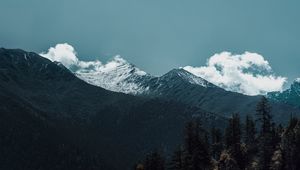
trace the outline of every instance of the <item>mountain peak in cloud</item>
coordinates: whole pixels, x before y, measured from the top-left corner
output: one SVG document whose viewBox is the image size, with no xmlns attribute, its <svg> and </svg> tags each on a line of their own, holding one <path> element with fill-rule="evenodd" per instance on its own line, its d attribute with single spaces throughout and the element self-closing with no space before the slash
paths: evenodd
<svg viewBox="0 0 300 170">
<path fill-rule="evenodd" d="M 300 78 L 296 78 L 294 81 L 294 82 L 299 83 L 300 83 Z"/>
<path fill-rule="evenodd" d="M 51 60 L 52 61 L 61 63 L 69 69 L 73 71 L 78 77 L 91 84 L 102 87 L 109 90 L 120 92 L 125 92 L 134 94 L 144 90 L 135 81 L 135 79 L 151 78 L 151 75 L 150 75 L 128 62 L 119 55 L 116 56 L 104 64 L 100 60 L 90 61 L 82 61 L 78 59 L 77 54 L 73 47 L 66 43 L 62 44 L 58 44 L 54 47 L 49 48 L 47 53 L 43 52 L 40 55 Z"/>
<path fill-rule="evenodd" d="M 69 68 L 72 65 L 74 65 L 78 63 L 78 59 L 76 55 L 78 55 L 77 54 L 74 48 L 70 45 L 66 43 L 62 43 L 64 44 L 58 44 L 54 47 L 51 47 L 49 48 L 47 53 L 45 52 L 40 53 L 40 55 L 46 58 L 47 58 L 52 61 L 56 61 L 61 63 L 65 66 Z"/>
<path fill-rule="evenodd" d="M 128 69 L 132 69 L 138 74 L 143 75 L 147 74 L 147 73 L 137 68 L 132 64 L 128 62 L 123 58 L 119 55 L 117 55 L 111 59 L 111 60 L 104 64 L 100 61 L 99 60 L 89 61 L 82 61 L 78 59 L 77 54 L 77 53 L 73 47 L 67 43 L 62 43 L 64 44 L 58 44 L 54 47 L 50 47 L 47 52 L 44 52 L 40 53 L 41 56 L 49 59 L 49 60 L 61 63 L 66 67 L 75 71 L 79 70 L 84 72 L 85 71 L 90 71 L 94 70 L 95 71 L 100 70 L 103 72 L 107 72 L 119 69 L 126 67 Z"/>
</svg>

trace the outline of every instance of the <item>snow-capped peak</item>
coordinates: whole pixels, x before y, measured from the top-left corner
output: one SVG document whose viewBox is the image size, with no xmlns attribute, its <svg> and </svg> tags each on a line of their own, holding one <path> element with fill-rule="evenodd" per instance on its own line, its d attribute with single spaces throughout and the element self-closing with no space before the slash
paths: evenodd
<svg viewBox="0 0 300 170">
<path fill-rule="evenodd" d="M 100 62 L 92 66 L 92 64 L 85 68 L 78 69 L 75 73 L 78 77 L 87 82 L 94 85 L 99 86 L 112 91 L 128 93 L 132 94 L 136 94 L 140 93 L 145 90 L 145 87 L 141 85 L 141 80 L 151 78 L 151 76 L 145 72 L 141 70 L 132 64 L 131 64 L 124 59 L 119 56 L 116 56 L 110 61 L 105 64 L 103 64 Z"/>
<path fill-rule="evenodd" d="M 300 107 L 300 78 L 298 78 L 294 80 L 289 89 L 286 90 L 281 92 L 276 92 L 268 93 L 268 97 L 276 101 L 279 101 L 290 104 Z"/>
<path fill-rule="evenodd" d="M 212 87 L 216 86 L 211 83 L 200 77 L 196 76 L 193 74 L 187 71 L 182 68 L 178 68 L 180 69 L 174 69 L 170 71 L 161 77 L 162 78 L 166 79 L 167 77 L 173 79 L 176 77 L 178 77 L 185 81 L 190 82 L 188 83 L 199 85 L 203 87 Z"/>
<path fill-rule="evenodd" d="M 102 64 L 100 68 L 97 68 L 104 72 L 110 72 L 115 70 L 119 70 L 118 69 L 123 67 L 124 68 L 133 69 L 133 66 L 124 59 L 119 56 L 115 56 L 112 60 L 108 62 L 104 65 L 103 66 Z"/>
<path fill-rule="evenodd" d="M 299 97 L 300 95 L 300 78 L 297 78 L 297 80 L 296 78 L 291 86 L 291 91 L 292 91 L 298 95 Z"/>
<path fill-rule="evenodd" d="M 294 82 L 299 83 L 300 83 L 300 78 L 296 78 L 294 81 Z"/>
</svg>

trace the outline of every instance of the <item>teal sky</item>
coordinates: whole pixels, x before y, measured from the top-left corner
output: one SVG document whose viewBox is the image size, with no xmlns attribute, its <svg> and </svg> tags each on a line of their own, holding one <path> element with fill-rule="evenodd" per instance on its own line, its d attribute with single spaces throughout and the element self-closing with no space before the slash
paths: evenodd
<svg viewBox="0 0 300 170">
<path fill-rule="evenodd" d="M 256 52 L 264 56 L 269 61 L 276 75 L 287 76 L 291 80 L 300 76 L 300 0 L 294 0 L 225 0 L 104 0 L 1 0 L 0 11 L 0 46 L 8 48 L 20 48 L 31 51 L 39 52 L 44 51 L 58 43 L 66 42 L 74 46 L 80 59 L 85 60 L 98 59 L 105 61 L 114 55 L 119 54 L 129 61 L 137 65 L 142 69 L 153 74 L 162 74 L 173 68 L 186 65 L 199 66 L 204 65 L 207 59 L 214 54 L 224 51 L 229 51 L 235 53 L 241 53 L 245 51 Z"/>
</svg>

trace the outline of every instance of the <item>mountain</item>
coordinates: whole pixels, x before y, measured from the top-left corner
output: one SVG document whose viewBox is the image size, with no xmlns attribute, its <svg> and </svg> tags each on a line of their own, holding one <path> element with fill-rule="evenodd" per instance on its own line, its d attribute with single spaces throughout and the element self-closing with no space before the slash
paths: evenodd
<svg viewBox="0 0 300 170">
<path fill-rule="evenodd" d="M 126 91 L 126 83 L 130 82 L 138 85 L 140 89 L 148 89 L 139 91 L 136 96 L 110 91 L 88 83 L 80 79 L 76 75 L 61 64 L 44 58 L 34 53 L 16 49 L 12 50 L 0 48 L 0 163 L 0 169 L 103 169 L 107 170 L 126 169 L 131 169 L 133 164 L 151 150 L 159 149 L 168 154 L 182 142 L 182 132 L 185 122 L 194 119 L 200 119 L 206 128 L 214 125 L 223 129 L 228 121 L 226 117 L 235 112 L 254 114 L 256 104 L 261 96 L 247 96 L 240 94 L 226 91 L 208 82 L 203 79 L 181 69 L 174 69 L 160 77 L 154 77 L 121 60 L 117 59 L 111 67 L 98 68 L 95 72 L 100 70 L 108 76 L 104 79 L 91 76 L 100 83 L 113 84 L 116 90 L 129 92 L 135 88 Z M 286 122 L 290 113 L 298 113 L 299 109 L 280 102 L 272 103 L 274 116 L 277 121 Z M 122 76 L 113 79 L 112 71 L 115 75 Z M 112 82 L 119 79 L 119 83 Z"/>
<path fill-rule="evenodd" d="M 161 77 L 156 77 L 149 74 L 136 67 L 136 66 L 117 56 L 111 61 L 105 65 L 94 63 L 90 67 L 77 69 L 73 71 L 76 76 L 85 81 L 93 85 L 101 87 L 111 91 L 120 92 L 128 94 L 139 95 L 150 93 L 148 88 L 154 88 L 161 83 L 165 81 L 169 81 L 168 78 L 173 78 L 176 76 L 181 79 L 190 83 L 200 85 L 204 87 L 217 87 L 203 79 L 192 74 L 182 69 L 175 69 L 171 71 L 167 74 Z"/>
<path fill-rule="evenodd" d="M 113 88 L 107 88 L 111 90 L 140 96 L 164 99 L 165 100 L 175 100 L 185 104 L 201 108 L 205 110 L 210 111 L 219 115 L 227 117 L 234 113 L 240 113 L 242 118 L 249 114 L 255 114 L 256 105 L 262 96 L 249 96 L 238 93 L 227 91 L 183 69 L 174 69 L 159 77 L 155 77 L 143 72 L 143 74 L 137 74 L 140 70 L 135 66 L 122 59 L 117 65 L 118 67 L 105 72 L 96 70 L 90 71 L 87 70 L 85 74 L 79 74 L 76 71 L 76 75 L 82 79 L 94 85 L 106 88 L 106 83 L 114 84 Z M 285 115 L 292 113 L 296 114 L 300 113 L 298 108 L 291 107 L 284 103 L 278 102 L 271 102 L 273 109 L 275 121 L 276 120 L 284 122 L 289 118 Z M 136 87 L 129 90 L 123 87 Z"/>
<path fill-rule="evenodd" d="M 282 92 L 276 92 L 268 93 L 268 98 L 277 102 L 281 102 L 295 106 L 300 108 L 300 78 L 299 78 L 295 80 L 294 81 L 290 87 L 290 88 Z"/>
<path fill-rule="evenodd" d="M 213 124 L 222 128 L 226 125 L 226 118 L 204 110 L 200 108 L 176 101 L 140 96 L 134 96 L 109 91 L 87 83 L 78 78 L 70 71 L 59 63 L 53 62 L 34 53 L 16 49 L 8 49 L 0 48 L 0 146 L 0 169 L 104 169 L 108 170 L 121 169 L 131 169 L 134 163 L 151 150 L 159 148 L 167 154 L 179 144 L 182 138 L 182 131 L 185 122 L 195 118 L 201 119 L 205 126 L 209 127 Z"/>
<path fill-rule="evenodd" d="M 98 65 L 96 63 L 90 67 L 81 69 L 75 71 L 76 76 L 85 81 L 91 84 L 113 91 L 117 92 L 121 92 L 129 94 L 141 94 L 147 91 L 147 86 L 144 86 L 149 79 L 154 78 L 149 74 L 141 70 L 132 64 L 129 63 L 123 59 L 117 56 L 111 61 L 105 65 Z"/>
</svg>

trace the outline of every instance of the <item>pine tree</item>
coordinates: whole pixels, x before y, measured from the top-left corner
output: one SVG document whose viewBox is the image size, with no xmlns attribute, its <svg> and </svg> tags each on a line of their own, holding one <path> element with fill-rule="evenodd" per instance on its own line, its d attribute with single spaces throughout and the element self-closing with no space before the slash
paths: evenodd
<svg viewBox="0 0 300 170">
<path fill-rule="evenodd" d="M 225 130 L 225 136 L 226 148 L 228 149 L 232 149 L 236 144 L 240 144 L 241 140 L 241 136 L 242 134 L 241 129 L 240 118 L 238 114 L 234 114 L 233 113 L 232 118 L 229 119 L 228 126 Z"/>
<path fill-rule="evenodd" d="M 247 148 L 246 159 L 246 163 L 249 164 L 253 161 L 254 158 L 257 151 L 257 146 L 256 141 L 257 143 L 256 136 L 256 127 L 255 122 L 252 117 L 253 116 L 247 115 L 246 118 L 245 122 L 244 135 L 244 139 L 245 147 Z"/>
<path fill-rule="evenodd" d="M 144 162 L 144 170 L 165 170 L 165 160 L 159 152 L 155 151 L 156 152 L 153 152 L 146 156 L 146 158 Z"/>
<path fill-rule="evenodd" d="M 187 170 L 191 169 L 192 170 L 203 170 L 210 169 L 211 167 L 211 157 L 209 149 L 208 137 L 207 133 L 202 127 L 200 121 L 192 121 L 188 123 L 187 124 L 185 130 L 185 141 L 184 150 L 185 148 L 184 157 L 184 166 L 183 168 Z"/>
<path fill-rule="evenodd" d="M 212 127 L 211 132 L 211 151 L 212 155 L 215 160 L 219 160 L 221 153 L 223 149 L 222 133 L 220 129 L 216 129 L 215 127 Z"/>
<path fill-rule="evenodd" d="M 245 146 L 244 148 L 241 144 L 241 138 L 242 134 L 241 127 L 240 118 L 238 114 L 234 114 L 233 113 L 232 118 L 229 119 L 228 126 L 225 131 L 226 145 L 227 150 L 230 155 L 230 157 L 236 161 L 240 169 L 244 169 L 246 165 L 246 159 Z"/>
<path fill-rule="evenodd" d="M 282 151 L 279 149 L 277 149 L 274 153 L 272 157 L 271 162 L 270 169 L 273 170 L 283 170 L 284 166 Z"/>
<path fill-rule="evenodd" d="M 274 137 L 272 129 L 273 123 L 272 124 L 271 108 L 266 97 L 262 97 L 261 101 L 257 104 L 256 113 L 257 111 L 257 120 L 260 124 L 261 128 L 260 127 L 259 143 L 258 148 L 259 146 L 259 150 L 258 154 L 259 158 L 259 168 L 263 170 L 266 170 L 270 168 L 270 166 L 271 158 L 274 152 L 276 146 L 276 142 L 275 142 L 273 137 Z"/>
<path fill-rule="evenodd" d="M 283 156 L 285 163 L 284 165 L 285 169 L 289 169 L 293 170 L 300 169 L 300 162 L 299 164 L 300 156 L 300 123 L 298 119 L 296 118 L 291 118 L 289 123 L 282 136 L 281 144 L 283 152 Z"/>
<path fill-rule="evenodd" d="M 239 165 L 238 167 L 237 161 L 233 158 L 232 157 L 230 153 L 226 150 L 224 150 L 221 154 L 220 159 L 218 165 L 218 170 L 240 170 Z"/>
<path fill-rule="evenodd" d="M 294 169 L 300 169 L 300 160 L 299 162 L 300 158 L 300 120 L 298 120 L 298 122 L 295 128 L 295 146 L 293 150 L 293 152 L 294 160 L 298 160 L 295 163 L 294 167 L 296 168 Z"/>
<path fill-rule="evenodd" d="M 252 117 L 253 116 L 247 115 L 246 117 L 245 126 L 244 141 L 247 146 L 250 146 L 254 144 L 255 143 L 256 133 L 255 123 Z"/>
<path fill-rule="evenodd" d="M 266 97 L 262 97 L 262 98 L 258 104 L 257 105 L 256 109 L 257 121 L 260 122 L 261 126 L 260 133 L 263 134 L 267 134 L 271 132 L 272 117 L 271 114 L 271 108 L 268 101 Z"/>
<path fill-rule="evenodd" d="M 173 154 L 169 165 L 169 169 L 172 170 L 183 170 L 184 165 L 183 161 L 184 163 L 184 156 L 183 158 L 184 154 L 183 156 L 184 153 L 182 148 L 180 147 L 178 147 Z"/>
</svg>

